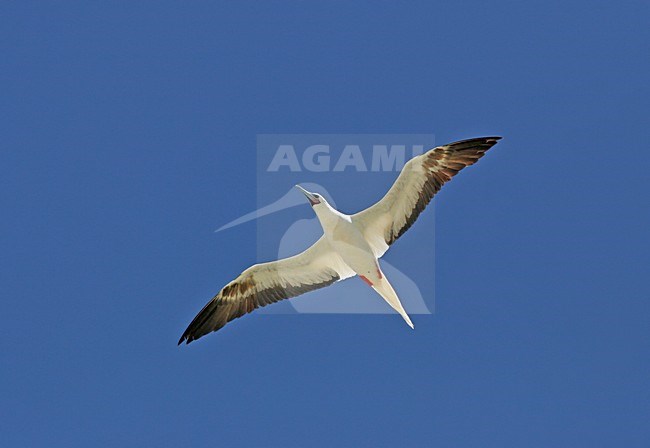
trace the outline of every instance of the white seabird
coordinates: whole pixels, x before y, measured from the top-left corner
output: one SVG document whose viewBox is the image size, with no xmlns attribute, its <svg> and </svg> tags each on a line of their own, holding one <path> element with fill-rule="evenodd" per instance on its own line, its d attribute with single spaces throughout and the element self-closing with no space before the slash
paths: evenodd
<svg viewBox="0 0 650 448">
<path fill-rule="evenodd" d="M 498 142 L 501 137 L 482 137 L 452 143 L 435 148 L 410 160 L 405 165 L 395 183 L 380 201 L 359 213 L 347 215 L 336 210 L 320 195 L 295 186 L 304 193 L 320 221 L 324 234 L 317 242 L 300 254 L 276 261 L 253 265 L 222 289 L 196 316 L 178 341 L 189 343 L 211 332 L 216 331 L 232 320 L 263 306 L 333 284 L 338 281 L 357 275 L 372 288 L 394 309 L 399 313 L 410 327 L 414 328 L 395 291 L 382 271 L 378 261 L 388 249 L 414 222 L 440 188 L 462 169 L 473 164 Z"/>
</svg>

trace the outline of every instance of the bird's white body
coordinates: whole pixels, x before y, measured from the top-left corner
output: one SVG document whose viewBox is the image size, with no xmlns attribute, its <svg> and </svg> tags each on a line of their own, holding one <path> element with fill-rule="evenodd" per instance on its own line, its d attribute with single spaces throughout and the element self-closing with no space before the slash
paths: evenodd
<svg viewBox="0 0 650 448">
<path fill-rule="evenodd" d="M 212 331 L 217 331 L 232 320 L 263 306 L 327 286 L 344 279 L 357 275 L 376 291 L 394 309 L 400 314 L 412 329 L 413 325 L 392 286 L 382 271 L 378 260 L 388 249 L 414 222 L 441 187 L 466 166 L 472 165 L 497 143 L 500 137 L 482 137 L 453 143 L 435 148 L 407 162 L 395 183 L 381 200 L 359 213 L 347 215 L 336 210 L 319 194 L 309 192 L 298 186 L 308 198 L 323 228 L 323 236 L 310 247 L 301 253 L 281 260 L 253 265 L 222 289 L 197 315 L 183 334 L 179 342 L 189 343 Z"/>
<path fill-rule="evenodd" d="M 368 243 L 360 230 L 352 221 L 351 217 L 332 208 L 323 198 L 322 202 L 313 207 L 320 222 L 326 239 L 331 247 L 356 274 L 372 280 L 377 278 L 377 261 Z"/>
<path fill-rule="evenodd" d="M 312 206 L 322 226 L 325 238 L 332 250 L 340 257 L 347 267 L 362 279 L 385 299 L 388 304 L 400 314 L 411 328 L 415 328 L 403 307 L 397 295 L 380 267 L 378 259 L 375 254 L 357 222 L 353 220 L 351 216 L 342 213 L 332 207 L 325 199 L 321 198 L 318 204 Z"/>
</svg>

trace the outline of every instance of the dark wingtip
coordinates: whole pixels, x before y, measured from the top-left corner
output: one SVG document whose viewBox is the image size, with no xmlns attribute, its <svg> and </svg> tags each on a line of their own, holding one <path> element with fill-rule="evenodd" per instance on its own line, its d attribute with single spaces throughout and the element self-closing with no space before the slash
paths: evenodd
<svg viewBox="0 0 650 448">
<path fill-rule="evenodd" d="M 448 144 L 443 146 L 448 148 L 453 151 L 460 151 L 470 149 L 478 149 L 482 148 L 484 152 L 486 151 L 495 145 L 503 137 L 497 136 L 490 136 L 486 137 L 480 137 L 462 140 L 454 142 Z"/>
<path fill-rule="evenodd" d="M 497 144 L 502 138 L 501 136 L 494 136 L 490 137 L 484 137 L 483 141 L 491 147 Z"/>
<path fill-rule="evenodd" d="M 479 137 L 461 140 L 453 142 L 448 144 L 449 146 L 454 145 L 472 143 L 477 143 L 482 142 L 486 143 L 491 142 L 497 143 L 496 142 L 502 139 L 502 137 L 500 136 L 487 136 L 485 137 Z"/>
<path fill-rule="evenodd" d="M 190 343 L 192 340 L 188 334 L 186 333 L 184 333 L 179 340 L 177 345 L 180 346 L 184 341 L 186 345 Z"/>
</svg>

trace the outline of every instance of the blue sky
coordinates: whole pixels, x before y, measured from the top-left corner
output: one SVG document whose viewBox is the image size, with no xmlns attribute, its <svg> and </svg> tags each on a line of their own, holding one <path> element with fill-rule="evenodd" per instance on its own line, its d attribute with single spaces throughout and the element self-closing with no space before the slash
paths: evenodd
<svg viewBox="0 0 650 448">
<path fill-rule="evenodd" d="M 648 2 L 347 2 L 156 2 L 4 2 L 0 8 L 0 139 L 0 256 L 0 435 L 3 446 L 483 446 L 648 446 L 650 316 L 647 172 L 649 161 Z M 176 347 L 178 337 L 205 300 L 256 259 L 254 223 L 216 234 L 212 230 L 256 207 L 256 135 L 271 133 L 433 133 L 439 143 L 492 133 L 505 137 L 482 161 L 445 187 L 435 200 L 435 315 L 414 315 L 415 332 L 393 315 L 251 315 L 187 347 Z M 432 217 L 415 225 L 385 258 L 396 263 L 414 243 L 430 244 Z M 368 205 L 350 196 L 336 201 L 350 211 Z M 399 265 L 415 278 L 430 274 L 430 268 Z"/>
</svg>

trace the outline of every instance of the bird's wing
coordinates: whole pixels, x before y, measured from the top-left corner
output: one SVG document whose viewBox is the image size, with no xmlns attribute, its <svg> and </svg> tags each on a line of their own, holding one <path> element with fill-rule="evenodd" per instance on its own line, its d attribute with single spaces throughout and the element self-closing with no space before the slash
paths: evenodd
<svg viewBox="0 0 650 448">
<path fill-rule="evenodd" d="M 218 330 L 232 320 L 263 306 L 327 286 L 337 281 L 356 275 L 342 260 L 323 236 L 317 242 L 300 254 L 277 261 L 253 265 L 226 286 L 204 306 L 190 324 L 181 337 L 178 343 L 189 343 L 211 332 Z"/>
<path fill-rule="evenodd" d="M 486 151 L 496 144 L 501 137 L 483 137 L 456 142 L 435 148 L 410 160 L 405 165 L 396 181 L 384 197 L 374 205 L 352 216 L 352 220 L 359 226 L 377 257 L 381 257 L 392 243 L 396 241 L 414 222 L 440 188 L 462 169 L 473 164 L 484 155 Z"/>
</svg>

